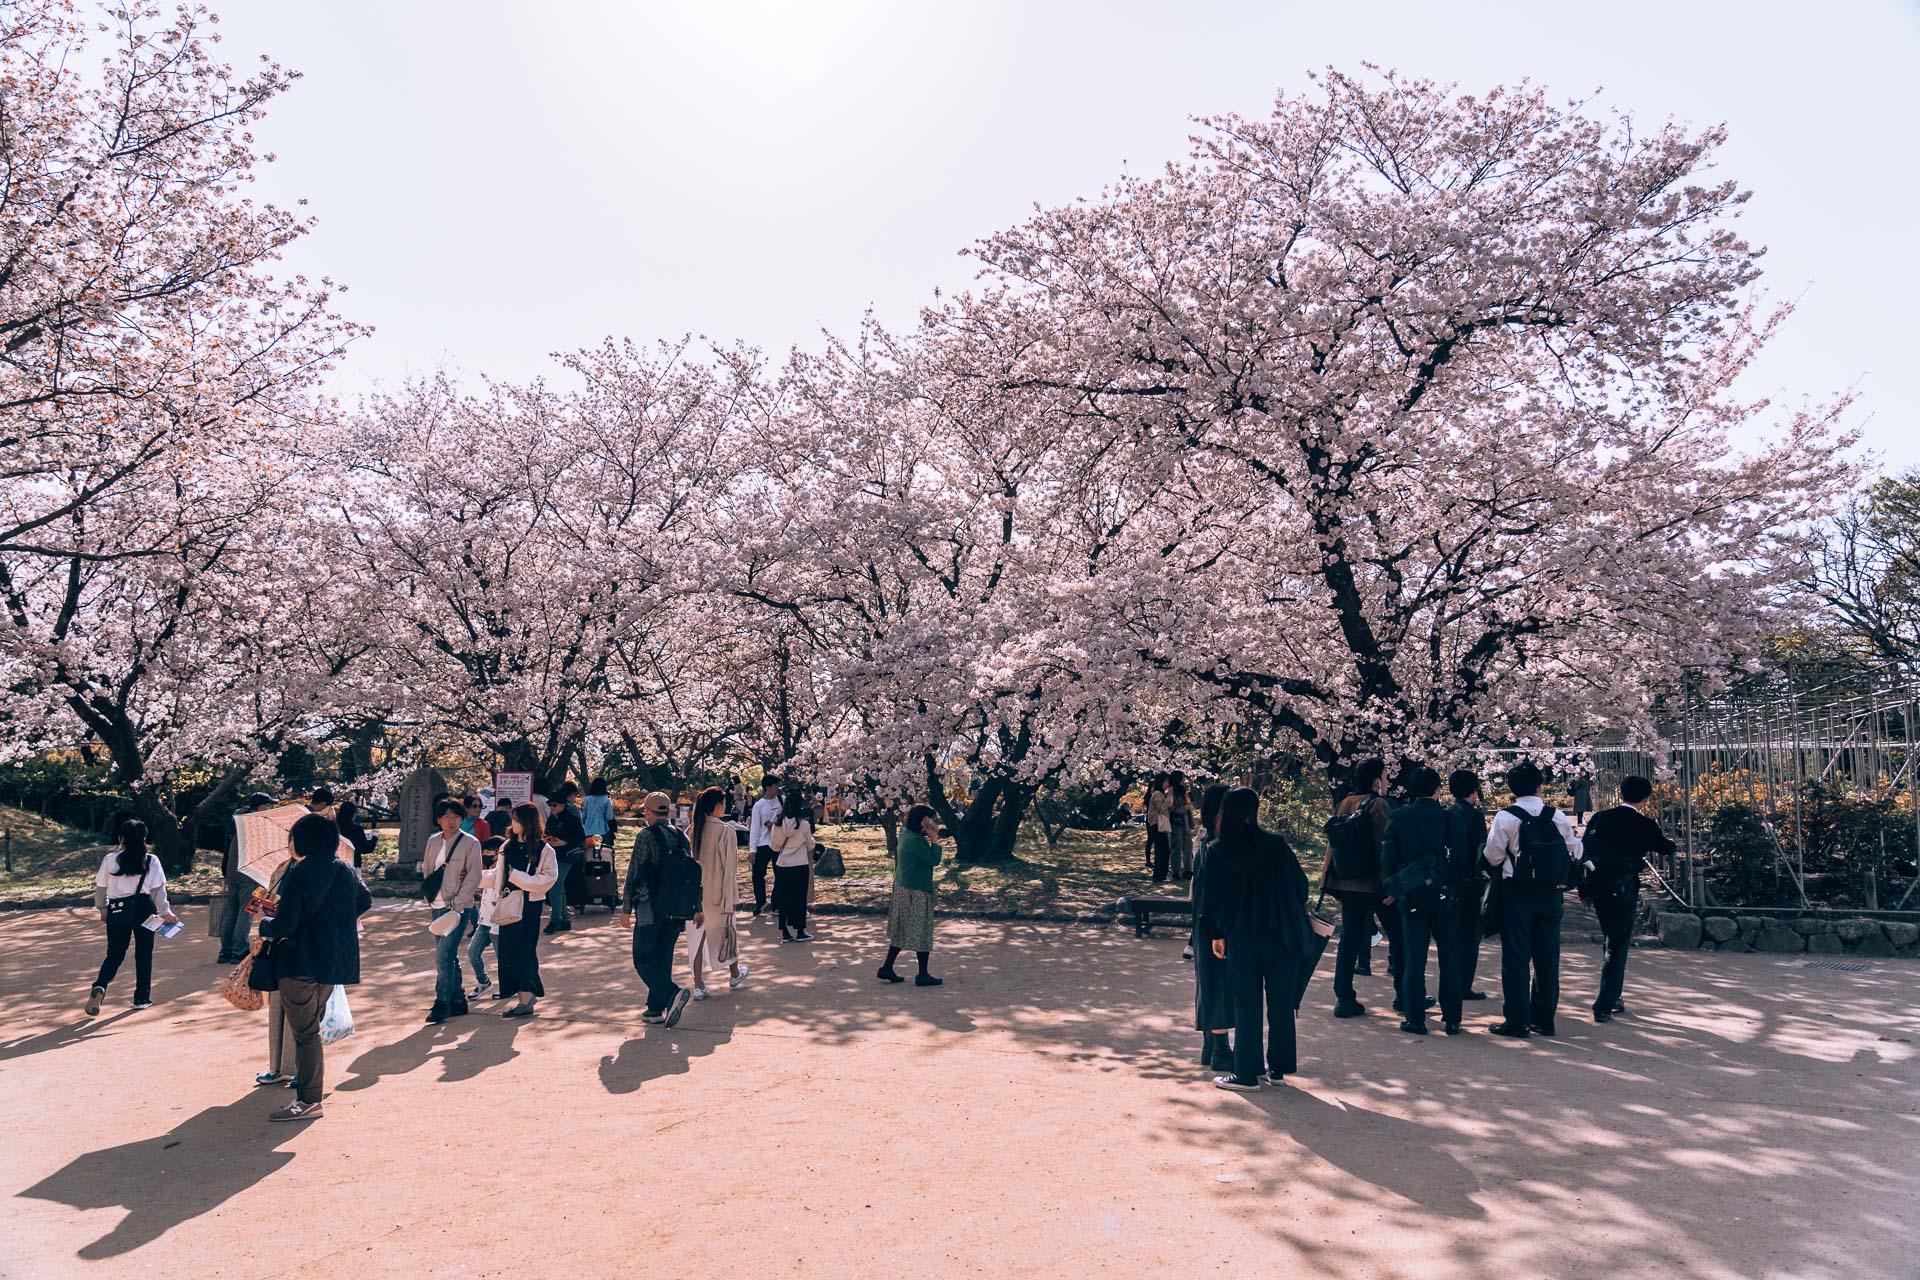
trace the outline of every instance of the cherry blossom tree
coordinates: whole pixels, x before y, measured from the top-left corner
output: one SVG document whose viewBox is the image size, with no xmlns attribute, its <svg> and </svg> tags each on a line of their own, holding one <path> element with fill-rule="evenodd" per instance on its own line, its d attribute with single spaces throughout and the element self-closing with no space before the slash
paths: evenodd
<svg viewBox="0 0 1920 1280">
<path fill-rule="evenodd" d="M 1115 587 L 1144 603 L 1136 629 L 1143 659 L 1232 693 L 1247 715 L 1271 719 L 1331 768 L 1363 755 L 1445 755 L 1469 743 L 1542 744 L 1605 724 L 1644 728 L 1651 699 L 1682 663 L 1723 661 L 1757 641 L 1765 562 L 1847 479 L 1838 403 L 1779 414 L 1735 395 L 1732 385 L 1783 315 L 1755 298 L 1760 253 L 1734 230 L 1744 193 L 1709 170 L 1721 133 L 1596 119 L 1525 86 L 1477 97 L 1399 76 L 1326 74 L 1306 96 L 1280 95 L 1268 120 L 1206 120 L 1191 162 L 1039 216 L 980 245 L 986 283 L 933 321 L 958 343 L 1015 357 L 981 362 L 972 375 L 997 391 L 1023 393 L 1121 450 L 1189 514 L 1177 539 L 1149 521 Z M 1772 421 L 1769 441 L 1743 454 L 1730 444 L 1733 429 Z"/>
</svg>

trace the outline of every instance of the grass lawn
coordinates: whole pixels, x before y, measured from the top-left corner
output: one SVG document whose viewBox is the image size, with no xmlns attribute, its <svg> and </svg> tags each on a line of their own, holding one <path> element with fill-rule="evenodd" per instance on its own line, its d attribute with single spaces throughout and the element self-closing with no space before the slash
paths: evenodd
<svg viewBox="0 0 1920 1280">
<path fill-rule="evenodd" d="M 951 840 L 941 843 L 945 858 L 935 872 L 936 908 L 944 912 L 1090 913 L 1110 911 L 1118 897 L 1153 889 L 1143 864 L 1144 835 L 1138 827 L 1117 831 L 1066 831 L 1052 852 L 1035 827 L 1024 827 L 1012 861 L 984 866 L 963 866 L 954 860 Z M 885 907 L 891 895 L 892 863 L 879 825 L 832 825 L 821 828 L 820 841 L 840 849 L 848 866 L 845 877 L 818 880 L 816 903 Z"/>
</svg>

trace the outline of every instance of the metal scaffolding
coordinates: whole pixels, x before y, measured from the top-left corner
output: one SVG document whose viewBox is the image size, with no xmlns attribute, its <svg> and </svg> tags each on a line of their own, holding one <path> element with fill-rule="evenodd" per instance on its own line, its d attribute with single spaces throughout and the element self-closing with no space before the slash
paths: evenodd
<svg viewBox="0 0 1920 1280">
<path fill-rule="evenodd" d="M 1920 884 L 1920 769 L 1916 769 L 1920 677 L 1890 665 L 1792 664 L 1721 688 L 1707 671 L 1690 672 L 1679 698 L 1679 716 L 1664 729 L 1665 749 L 1596 744 L 1590 751 L 1597 801 L 1613 802 L 1621 778 L 1636 773 L 1655 779 L 1663 826 L 1684 834 L 1680 852 L 1656 869 L 1672 895 L 1688 906 L 1822 906 L 1844 896 L 1852 909 L 1905 910 Z"/>
</svg>

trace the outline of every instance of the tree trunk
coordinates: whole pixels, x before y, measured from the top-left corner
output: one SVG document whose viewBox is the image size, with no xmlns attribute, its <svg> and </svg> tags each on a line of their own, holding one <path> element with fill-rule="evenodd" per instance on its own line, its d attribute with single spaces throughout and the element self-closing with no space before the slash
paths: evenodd
<svg viewBox="0 0 1920 1280">
<path fill-rule="evenodd" d="M 928 761 L 930 803 L 954 837 L 957 861 L 966 864 L 984 864 L 1011 860 L 1021 824 L 1031 803 L 1034 791 L 1002 777 L 989 777 L 974 794 L 963 813 L 956 811 L 946 796 L 931 757 Z"/>
</svg>

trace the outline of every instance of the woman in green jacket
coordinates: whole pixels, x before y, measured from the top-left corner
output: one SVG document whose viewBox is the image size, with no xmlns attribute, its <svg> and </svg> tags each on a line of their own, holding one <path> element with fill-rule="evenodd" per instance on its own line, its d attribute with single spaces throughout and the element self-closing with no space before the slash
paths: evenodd
<svg viewBox="0 0 1920 1280">
<path fill-rule="evenodd" d="M 902 950 L 916 951 L 919 965 L 916 986 L 940 986 L 943 980 L 927 972 L 933 936 L 933 870 L 943 856 L 935 841 L 939 831 L 933 810 L 925 804 L 912 807 L 898 841 L 895 875 L 888 925 L 889 952 L 877 976 L 888 983 L 905 981 L 893 967 Z"/>
</svg>

